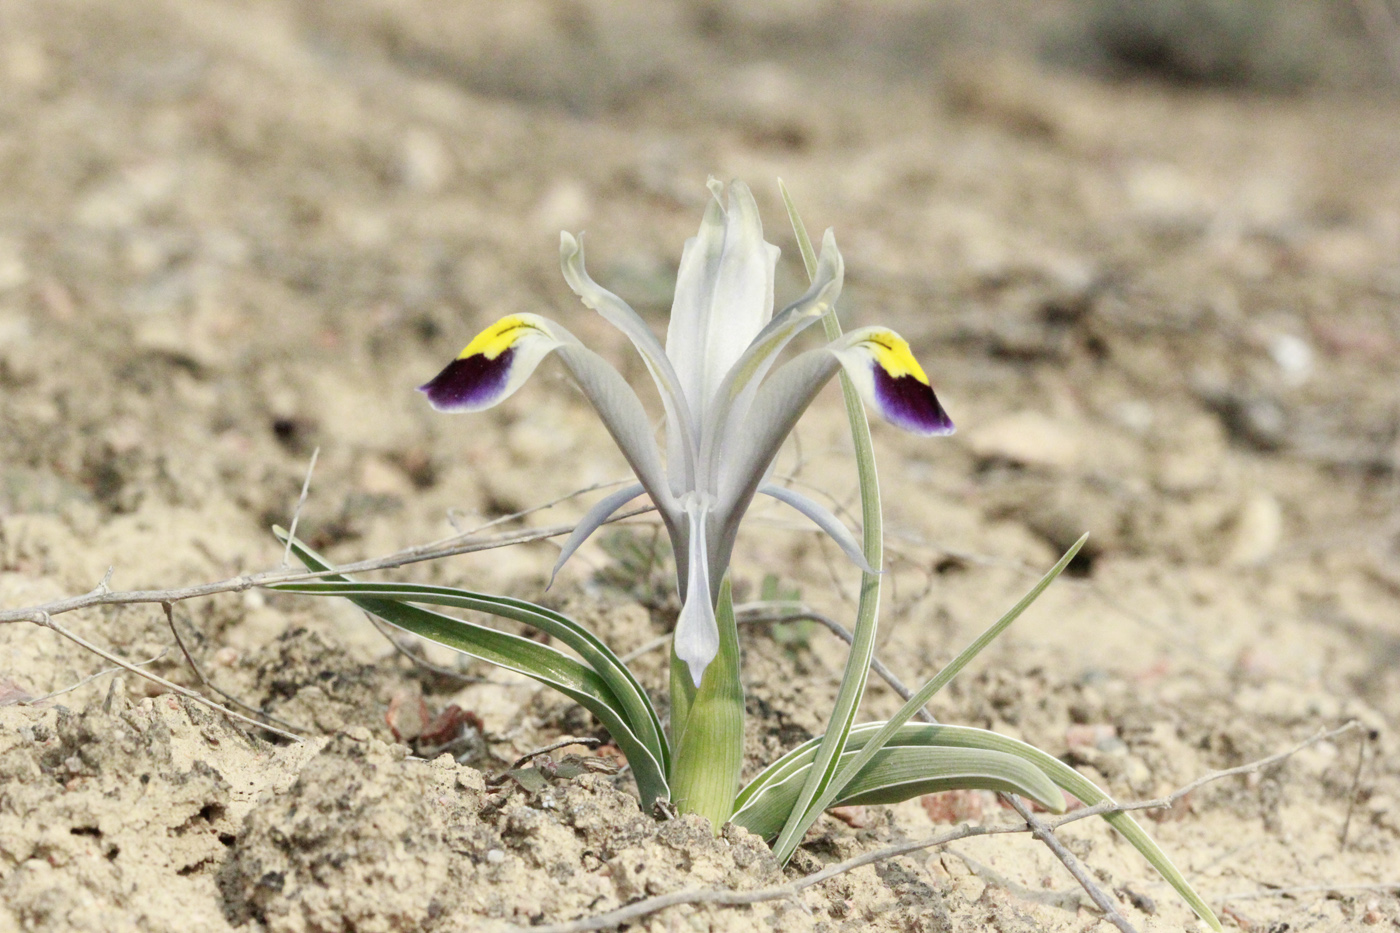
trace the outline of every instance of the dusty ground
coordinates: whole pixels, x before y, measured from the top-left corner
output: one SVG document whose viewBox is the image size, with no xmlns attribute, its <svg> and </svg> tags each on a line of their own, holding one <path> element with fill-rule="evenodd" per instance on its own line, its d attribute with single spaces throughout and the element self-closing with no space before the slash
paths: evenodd
<svg viewBox="0 0 1400 933">
<path fill-rule="evenodd" d="M 489 416 L 436 417 L 413 391 L 482 326 L 510 310 L 552 314 L 641 377 L 622 340 L 575 303 L 557 273 L 557 230 L 588 229 L 592 272 L 662 324 L 681 242 L 698 223 L 707 173 L 752 182 L 783 256 L 778 291 L 795 295 L 800 272 L 772 181 L 784 177 L 814 228 L 834 225 L 847 259 L 846 320 L 889 323 L 910 337 L 961 432 L 932 443 L 875 428 L 894 556 L 880 652 L 907 682 L 925 678 L 1013 600 L 1081 529 L 1093 532 L 1092 555 L 935 704 L 942 719 L 1004 730 L 1062 755 L 1123 797 L 1151 796 L 1357 717 L 1374 736 L 1321 744 L 1262 775 L 1212 784 L 1150 828 L 1226 921 L 1251 930 L 1383 929 L 1400 924 L 1400 900 L 1375 886 L 1400 882 L 1400 673 L 1400 445 L 1400 104 L 1379 90 L 1358 94 L 1343 39 L 1298 94 L 1275 94 L 1300 73 L 1265 45 L 1225 75 L 1165 69 L 1175 84 L 1068 68 L 1075 9 L 1005 7 L 1010 41 L 963 6 L 785 3 L 759 15 L 738 4 L 274 2 L 2 2 L 0 13 L 0 609 L 90 590 L 111 565 L 113 589 L 188 585 L 275 566 L 282 558 L 267 526 L 288 521 L 312 449 L 322 451 L 301 528 L 338 560 L 380 555 L 494 518 L 626 473 L 578 397 L 552 372 Z M 525 749 L 597 728 L 576 708 L 485 668 L 471 684 L 415 668 L 350 609 L 252 593 L 180 603 L 175 621 L 216 684 L 310 734 L 302 746 L 269 742 L 126 674 L 32 703 L 103 669 L 100 659 L 28 623 L 0 629 L 0 930 L 454 930 L 568 919 L 683 886 L 764 886 L 782 878 L 756 839 L 639 815 L 624 779 L 595 774 L 507 796 L 482 780 Z M 866 869 L 787 901 L 748 910 L 674 908 L 645 929 L 1090 930 L 1098 919 L 1037 894 L 1074 889 L 1056 861 L 1027 837 L 995 837 Z M 820 729 L 843 656 L 824 634 L 786 629 L 745 634 L 754 762 Z M 675 606 L 622 555 L 653 540 L 647 524 L 583 553 L 552 596 L 626 652 L 665 632 Z M 750 596 L 764 576 L 849 619 L 852 573 L 786 512 L 756 509 L 735 568 Z M 974 795 L 871 812 L 863 829 L 824 820 L 794 862 L 794 873 L 961 819 L 1000 819 L 995 802 Z M 1130 848 L 1083 822 L 1065 834 L 1141 930 L 1196 929 L 1194 921 Z M 177 682 L 197 686 L 160 612 L 145 605 L 62 617 L 85 635 Z M 848 507 L 855 501 L 840 404 L 830 391 L 814 406 L 781 470 Z M 473 554 L 397 574 L 539 597 L 553 548 L 545 544 Z M 480 719 L 448 756 L 420 762 L 394 741 L 386 713 L 407 733 L 420 695 L 430 715 L 454 702 Z M 1060 14 L 1053 65 L 1037 65 L 1024 40 Z M 583 508 L 569 501 L 526 522 L 563 522 Z M 659 689 L 662 657 L 654 651 L 638 668 Z M 873 689 L 867 715 L 891 711 L 891 693 Z"/>
</svg>

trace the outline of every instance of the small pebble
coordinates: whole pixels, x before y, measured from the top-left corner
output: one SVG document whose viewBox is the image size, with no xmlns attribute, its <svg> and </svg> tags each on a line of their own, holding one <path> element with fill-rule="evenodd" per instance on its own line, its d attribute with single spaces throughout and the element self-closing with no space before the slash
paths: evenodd
<svg viewBox="0 0 1400 933">
<path fill-rule="evenodd" d="M 1313 370 L 1314 362 L 1314 354 L 1311 345 L 1300 337 L 1290 334 L 1277 334 L 1270 339 L 1268 349 L 1270 355 L 1288 383 L 1297 386 L 1307 381 Z"/>
</svg>

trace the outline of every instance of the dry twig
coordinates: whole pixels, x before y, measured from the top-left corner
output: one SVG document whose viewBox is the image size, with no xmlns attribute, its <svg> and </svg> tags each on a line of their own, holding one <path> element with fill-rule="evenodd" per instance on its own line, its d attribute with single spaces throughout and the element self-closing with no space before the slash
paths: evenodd
<svg viewBox="0 0 1400 933">
<path fill-rule="evenodd" d="M 1164 797 L 1127 803 L 1104 803 L 1080 809 L 1058 818 L 1051 823 L 1051 829 L 1057 829 L 1066 824 L 1106 813 L 1146 809 L 1169 809 L 1178 801 L 1204 785 L 1226 778 L 1251 774 L 1286 760 L 1306 748 L 1316 744 L 1362 728 L 1361 722 L 1351 720 L 1332 730 L 1322 730 L 1282 752 L 1232 768 L 1208 773 Z"/>
<path fill-rule="evenodd" d="M 510 777 L 510 772 L 519 770 L 534 759 L 559 749 L 574 745 L 580 745 L 590 748 L 598 748 L 602 743 L 600 739 L 589 737 L 564 737 L 545 746 L 531 750 L 518 758 L 509 768 L 496 776 L 487 778 L 485 783 L 489 786 L 497 786 L 505 782 Z"/>
<path fill-rule="evenodd" d="M 174 683 L 143 669 L 137 664 L 128 661 L 85 639 L 81 636 L 55 622 L 47 612 L 39 611 L 37 618 L 24 619 L 52 630 L 92 653 L 127 671 L 135 674 L 161 686 L 170 691 L 202 704 L 226 716 L 298 743 L 302 741 L 300 736 L 252 718 L 223 706 L 195 691 Z"/>
<path fill-rule="evenodd" d="M 1376 732 L 1371 732 L 1364 736 L 1359 744 L 1357 762 L 1353 775 L 1351 788 L 1348 794 L 1348 805 L 1342 828 L 1339 835 L 1339 849 L 1345 851 L 1348 841 L 1350 827 L 1359 796 L 1361 780 L 1367 758 L 1367 752 L 1371 742 L 1377 738 Z"/>
<path fill-rule="evenodd" d="M 121 671 L 125 668 L 118 666 L 109 667 L 87 676 L 68 686 L 41 696 L 16 701 L 18 706 L 34 706 L 76 690 L 104 676 Z M 163 649 L 160 653 L 151 658 L 141 662 L 135 662 L 135 667 L 143 667 L 161 659 L 168 653 L 168 649 Z"/>
<path fill-rule="evenodd" d="M 0 623 L 27 622 L 48 625 L 43 618 L 101 605 L 121 605 L 175 602 L 225 593 L 240 592 L 277 583 L 304 582 L 335 574 L 354 574 L 394 568 L 445 557 L 539 541 L 568 534 L 573 530 L 574 525 L 557 525 L 481 538 L 453 538 L 405 549 L 387 556 L 314 572 L 273 570 L 239 576 L 211 583 L 159 590 L 113 591 L 102 585 L 87 593 L 33 606 L 0 611 Z M 613 516 L 610 523 L 655 511 L 653 506 L 641 506 Z"/>
<path fill-rule="evenodd" d="M 262 709 L 251 705 L 224 690 L 212 681 L 204 672 L 189 650 L 179 632 L 174 616 L 173 605 L 167 602 L 161 605 L 173 636 L 186 661 L 192 669 L 202 684 L 220 695 L 230 702 L 268 721 L 297 732 L 311 732 L 308 728 L 299 726 L 274 716 Z"/>
</svg>

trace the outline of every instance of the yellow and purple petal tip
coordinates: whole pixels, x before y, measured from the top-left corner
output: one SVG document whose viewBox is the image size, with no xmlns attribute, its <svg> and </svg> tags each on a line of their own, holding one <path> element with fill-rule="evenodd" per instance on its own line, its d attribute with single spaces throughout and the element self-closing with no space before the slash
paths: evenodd
<svg viewBox="0 0 1400 933">
<path fill-rule="evenodd" d="M 431 380 L 418 388 L 426 397 L 435 410 L 447 412 L 466 412 L 477 411 L 491 406 L 503 397 L 509 378 L 511 366 L 515 353 L 514 348 L 507 348 L 493 358 L 481 353 L 456 358 Z"/>
<path fill-rule="evenodd" d="M 869 335 L 863 342 L 870 353 L 874 401 L 884 419 L 905 430 L 925 436 L 939 436 L 954 433 L 954 425 L 938 400 L 923 369 L 911 352 L 907 342 L 892 331 L 883 331 Z"/>
<path fill-rule="evenodd" d="M 520 315 L 510 315 L 499 320 L 478 334 L 455 359 L 430 381 L 419 387 L 435 409 L 447 412 L 469 412 L 491 407 L 512 392 L 512 370 L 518 363 L 517 348 L 522 340 L 544 333 L 538 324 Z"/>
</svg>

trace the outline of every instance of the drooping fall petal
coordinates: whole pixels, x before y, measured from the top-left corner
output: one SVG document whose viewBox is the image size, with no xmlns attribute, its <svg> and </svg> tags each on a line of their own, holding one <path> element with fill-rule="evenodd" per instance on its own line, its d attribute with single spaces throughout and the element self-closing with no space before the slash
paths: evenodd
<svg viewBox="0 0 1400 933">
<path fill-rule="evenodd" d="M 603 498 L 590 509 L 575 527 L 564 544 L 552 570 L 548 587 L 552 586 L 558 573 L 573 554 L 591 535 L 625 505 L 642 495 L 645 490 L 641 483 L 629 485 Z"/>
<path fill-rule="evenodd" d="M 513 394 L 529 377 L 542 360 L 559 345 L 549 322 L 534 315 L 520 314 L 502 318 L 476 336 L 451 363 L 429 382 L 419 387 L 435 409 L 447 412 L 471 412 L 489 408 Z"/>
<path fill-rule="evenodd" d="M 927 376 L 904 339 L 892 331 L 876 327 L 853 332 L 847 339 L 849 346 L 836 351 L 864 399 L 888 422 L 913 433 L 925 436 L 941 436 L 953 433 L 955 427 L 933 392 Z"/>
<path fill-rule="evenodd" d="M 953 425 L 935 396 L 922 369 L 909 352 L 907 342 L 889 329 L 874 327 L 854 331 L 824 347 L 803 353 L 774 371 L 757 390 L 738 445 L 727 453 L 717 513 L 723 518 L 715 553 L 726 561 L 738 529 L 738 523 L 785 439 L 821 388 L 844 366 L 866 403 L 894 425 L 925 435 L 953 433 Z"/>
<path fill-rule="evenodd" d="M 680 519 L 646 410 L 624 378 L 595 353 L 582 345 L 572 333 L 557 323 L 533 314 L 516 314 L 501 319 L 478 334 L 454 361 L 420 389 L 436 409 L 449 412 L 470 412 L 492 407 L 516 392 L 548 354 L 556 354 L 598 415 L 670 528 Z"/>
</svg>

